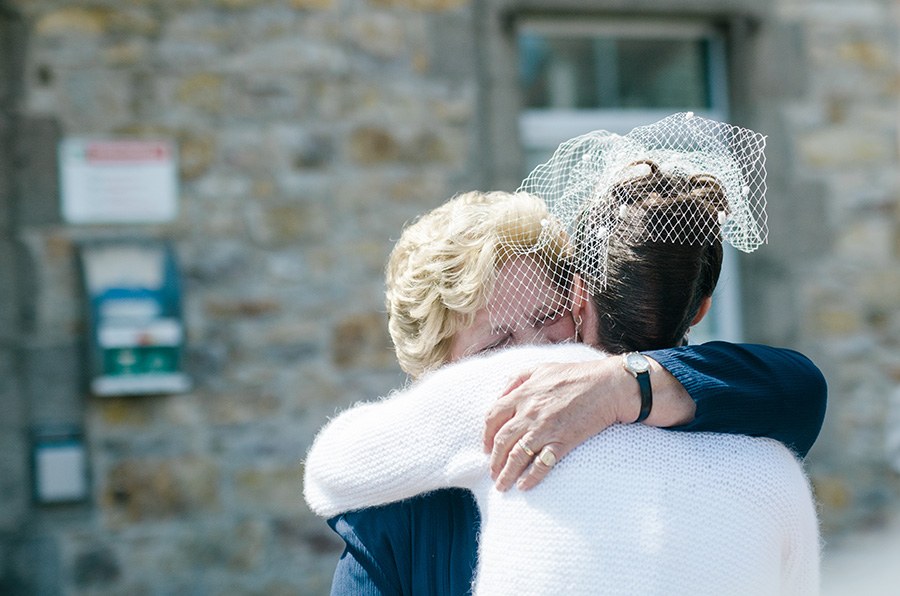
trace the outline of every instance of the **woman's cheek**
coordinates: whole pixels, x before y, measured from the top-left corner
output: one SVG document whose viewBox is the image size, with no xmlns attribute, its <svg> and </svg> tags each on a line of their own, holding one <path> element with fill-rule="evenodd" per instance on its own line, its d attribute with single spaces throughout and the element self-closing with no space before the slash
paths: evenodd
<svg viewBox="0 0 900 596">
<path fill-rule="evenodd" d="M 552 343 L 559 343 L 567 341 L 571 341 L 575 339 L 576 331 L 573 317 L 569 314 L 564 316 L 557 321 L 550 325 L 544 327 L 545 337 Z"/>
</svg>

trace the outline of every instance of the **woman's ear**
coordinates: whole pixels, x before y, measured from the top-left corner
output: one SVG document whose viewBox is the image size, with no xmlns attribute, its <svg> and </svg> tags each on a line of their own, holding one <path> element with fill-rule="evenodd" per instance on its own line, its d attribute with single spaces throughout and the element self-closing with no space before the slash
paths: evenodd
<svg viewBox="0 0 900 596">
<path fill-rule="evenodd" d="M 700 307 L 696 316 L 692 321 L 690 325 L 693 326 L 699 323 L 704 317 L 708 312 L 711 306 L 711 296 L 707 296 L 701 303 Z"/>
<path fill-rule="evenodd" d="M 584 281 L 578 274 L 574 274 L 573 277 L 571 294 L 572 308 L 572 315 L 575 321 L 579 323 L 580 333 L 579 341 L 594 346 L 598 346 L 599 340 L 597 333 L 598 324 L 596 310 L 587 285 Z"/>
<path fill-rule="evenodd" d="M 584 313 L 585 307 L 588 301 L 587 291 L 583 280 L 579 274 L 573 273 L 570 289 L 570 298 L 572 306 L 572 315 L 575 320 L 580 320 Z"/>
</svg>

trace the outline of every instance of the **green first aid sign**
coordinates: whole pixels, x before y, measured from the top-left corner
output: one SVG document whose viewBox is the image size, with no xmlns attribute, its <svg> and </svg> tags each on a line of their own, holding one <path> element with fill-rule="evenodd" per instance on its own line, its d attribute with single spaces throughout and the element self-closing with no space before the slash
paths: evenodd
<svg viewBox="0 0 900 596">
<path fill-rule="evenodd" d="M 172 373 L 178 371 L 178 348 L 173 346 L 147 346 L 145 347 L 127 347 L 109 348 L 103 350 L 103 374 L 113 376 L 143 374 Z"/>
</svg>

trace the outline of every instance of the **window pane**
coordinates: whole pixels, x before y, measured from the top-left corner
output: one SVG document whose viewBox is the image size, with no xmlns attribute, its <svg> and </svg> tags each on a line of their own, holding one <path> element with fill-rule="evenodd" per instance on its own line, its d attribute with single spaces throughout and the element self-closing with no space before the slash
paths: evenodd
<svg viewBox="0 0 900 596">
<path fill-rule="evenodd" d="M 707 38 L 677 39 L 620 38 L 599 36 L 557 36 L 525 31 L 519 35 L 520 76 L 526 108 L 549 109 L 702 109 L 711 107 L 709 43 Z"/>
</svg>

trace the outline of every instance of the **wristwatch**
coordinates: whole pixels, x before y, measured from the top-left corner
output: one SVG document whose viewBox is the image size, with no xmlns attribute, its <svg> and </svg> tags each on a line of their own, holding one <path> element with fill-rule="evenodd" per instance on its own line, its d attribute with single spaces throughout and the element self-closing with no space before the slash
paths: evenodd
<svg viewBox="0 0 900 596">
<path fill-rule="evenodd" d="M 643 355 L 637 352 L 623 353 L 623 365 L 624 369 L 632 374 L 637 379 L 640 390 L 641 398 L 641 407 L 639 416 L 635 422 L 641 422 L 649 416 L 652 406 L 652 391 L 649 370 L 649 360 Z"/>
</svg>

